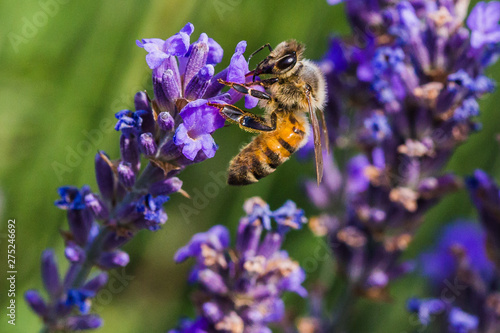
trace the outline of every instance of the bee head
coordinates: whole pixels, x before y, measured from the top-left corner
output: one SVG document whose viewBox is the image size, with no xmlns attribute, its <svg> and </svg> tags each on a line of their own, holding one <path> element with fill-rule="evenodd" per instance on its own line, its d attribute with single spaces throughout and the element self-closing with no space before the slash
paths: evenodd
<svg viewBox="0 0 500 333">
<path fill-rule="evenodd" d="M 303 45 L 294 40 L 289 40 L 280 43 L 264 60 L 259 63 L 253 73 L 254 77 L 261 74 L 266 74 L 283 75 L 293 69 L 297 63 L 297 62 L 301 60 L 304 49 Z"/>
</svg>

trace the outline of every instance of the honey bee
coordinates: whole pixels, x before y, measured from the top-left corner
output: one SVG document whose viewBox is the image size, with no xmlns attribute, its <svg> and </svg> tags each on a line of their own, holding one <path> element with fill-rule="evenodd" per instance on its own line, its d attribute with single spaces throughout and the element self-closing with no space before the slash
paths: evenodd
<svg viewBox="0 0 500 333">
<path fill-rule="evenodd" d="M 243 148 L 237 156 L 232 159 L 228 171 L 228 185 L 245 185 L 254 183 L 271 173 L 307 142 L 310 130 L 306 114 L 310 117 L 313 130 L 317 179 L 319 185 L 322 178 L 323 168 L 322 141 L 326 142 L 323 146 L 328 152 L 328 135 L 323 112 L 323 108 L 326 98 L 326 87 L 325 80 L 321 71 L 313 62 L 303 58 L 304 45 L 294 40 L 290 40 L 279 43 L 274 51 L 268 43 L 250 55 L 249 59 L 267 46 L 271 53 L 256 66 L 255 70 L 249 72 L 246 76 L 253 75 L 253 81 L 243 84 L 221 80 L 219 82 L 228 86 L 241 93 L 246 94 L 260 99 L 259 105 L 266 110 L 263 117 L 254 114 L 240 109 L 230 104 L 208 103 L 218 109 L 222 116 L 230 122 L 238 124 L 244 130 L 258 134 L 250 143 Z M 257 85 L 264 87 L 264 92 L 250 87 Z M 256 81 L 255 76 L 265 75 L 264 79 Z"/>
</svg>

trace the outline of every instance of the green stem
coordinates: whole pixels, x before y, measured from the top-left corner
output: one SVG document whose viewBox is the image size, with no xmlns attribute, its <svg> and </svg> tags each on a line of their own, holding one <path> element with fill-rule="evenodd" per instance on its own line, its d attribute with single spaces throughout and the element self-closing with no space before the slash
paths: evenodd
<svg viewBox="0 0 500 333">
<path fill-rule="evenodd" d="M 134 185 L 134 190 L 137 191 L 141 191 L 149 186 L 151 182 L 152 177 L 157 170 L 156 171 L 157 168 L 150 162 L 149 162 L 142 172 L 139 177 L 136 181 Z"/>
<path fill-rule="evenodd" d="M 99 257 L 102 248 L 102 244 L 106 237 L 109 233 L 109 229 L 105 226 L 102 226 L 102 228 L 97 236 L 92 243 L 92 244 L 86 254 L 86 258 L 73 282 L 72 286 L 76 288 L 82 286 L 82 285 L 88 277 L 92 268 L 95 264 L 95 260 Z"/>
<path fill-rule="evenodd" d="M 349 282 L 347 288 L 345 288 L 343 295 L 341 295 L 340 299 L 337 303 L 333 312 L 334 316 L 332 321 L 331 330 L 333 332 L 342 332 L 346 331 L 345 324 L 346 326 L 346 321 L 350 316 L 351 310 L 357 299 L 357 297 L 353 291 L 353 287 Z"/>
</svg>

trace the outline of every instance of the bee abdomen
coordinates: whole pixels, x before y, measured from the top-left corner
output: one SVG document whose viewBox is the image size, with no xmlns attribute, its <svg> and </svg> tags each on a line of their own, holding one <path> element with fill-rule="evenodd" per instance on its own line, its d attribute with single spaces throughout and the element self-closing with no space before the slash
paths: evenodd
<svg viewBox="0 0 500 333">
<path fill-rule="evenodd" d="M 247 185 L 253 183 L 275 171 L 276 168 L 287 160 L 291 154 L 292 147 L 287 143 L 286 148 L 284 144 L 274 146 L 266 144 L 262 137 L 258 136 L 251 142 L 231 161 L 228 172 L 228 184 L 233 185 Z"/>
</svg>

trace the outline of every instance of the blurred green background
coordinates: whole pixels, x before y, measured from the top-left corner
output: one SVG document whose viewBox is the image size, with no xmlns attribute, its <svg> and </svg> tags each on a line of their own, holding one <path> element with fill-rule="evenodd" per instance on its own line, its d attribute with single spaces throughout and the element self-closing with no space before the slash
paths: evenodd
<svg viewBox="0 0 500 333">
<path fill-rule="evenodd" d="M 329 35 L 349 33 L 342 6 L 330 7 L 323 1 L 206 0 L 174 1 L 41 1 L 0 1 L 0 143 L 0 296 L 1 302 L 0 331 L 35 332 L 41 328 L 39 320 L 25 305 L 22 295 L 28 288 L 40 288 L 39 254 L 47 247 L 55 248 L 62 267 L 66 267 L 62 256 L 63 243 L 58 230 L 66 228 L 65 213 L 52 205 L 57 196 L 56 187 L 68 184 L 79 186 L 88 184 L 95 190 L 93 156 L 99 148 L 114 158 L 118 156 L 118 135 L 113 129 L 115 112 L 125 108 L 133 108 L 133 96 L 136 91 L 147 89 L 151 94 L 150 71 L 145 62 L 146 52 L 135 45 L 135 39 L 156 37 L 165 39 L 175 33 L 189 21 L 195 25 L 194 40 L 204 31 L 225 49 L 224 61 L 216 67 L 216 72 L 227 65 L 237 43 L 246 39 L 249 52 L 267 42 L 274 45 L 287 38 L 295 38 L 307 44 L 307 58 L 318 59 L 324 54 Z M 208 172 L 224 174 L 229 160 L 251 136 L 235 127 L 221 129 L 214 136 L 220 148 L 215 158 L 188 168 L 181 175 L 186 190 L 193 196 L 212 185 L 213 196 L 197 203 L 176 194 L 165 207 L 170 219 L 157 233 L 142 232 L 126 247 L 132 262 L 115 279 L 113 286 L 94 303 L 105 323 L 100 332 L 162 332 L 175 326 L 180 316 L 194 316 L 188 295 L 191 289 L 185 282 L 190 264 L 175 265 L 172 258 L 175 251 L 187 242 L 194 233 L 207 230 L 213 224 L 225 224 L 234 232 L 244 199 L 256 195 L 263 197 L 275 209 L 291 198 L 311 216 L 318 212 L 309 204 L 300 185 L 302 180 L 314 177 L 313 162 L 300 163 L 294 158 L 281 167 L 279 171 L 256 184 L 245 188 L 232 188 L 214 184 Z M 410 276 L 396 282 L 392 288 L 393 302 L 380 304 L 362 300 L 348 320 L 351 332 L 409 332 L 415 329 L 404 309 L 405 300 L 411 295 L 425 295 L 425 286 L 419 278 Z M 476 168 L 484 168 L 500 180 L 496 134 L 499 130 L 498 92 L 481 101 L 483 129 L 457 151 L 448 167 L 461 175 L 469 174 Z M 447 198 L 427 215 L 426 221 L 407 255 L 411 257 L 433 241 L 439 226 L 458 217 L 473 217 L 474 213 L 465 192 L 461 192 Z M 331 266 L 325 258 L 323 242 L 306 229 L 287 238 L 286 247 L 310 274 L 306 284 L 318 277 L 329 280 L 332 274 Z M 15 328 L 6 324 L 6 223 L 10 217 L 17 221 L 17 319 Z M 301 311 L 303 305 L 293 296 L 286 296 L 292 311 Z M 496 66 L 488 73 L 497 81 L 500 77 L 500 67 Z M 189 217 L 178 208 L 181 204 L 192 209 Z"/>
</svg>

